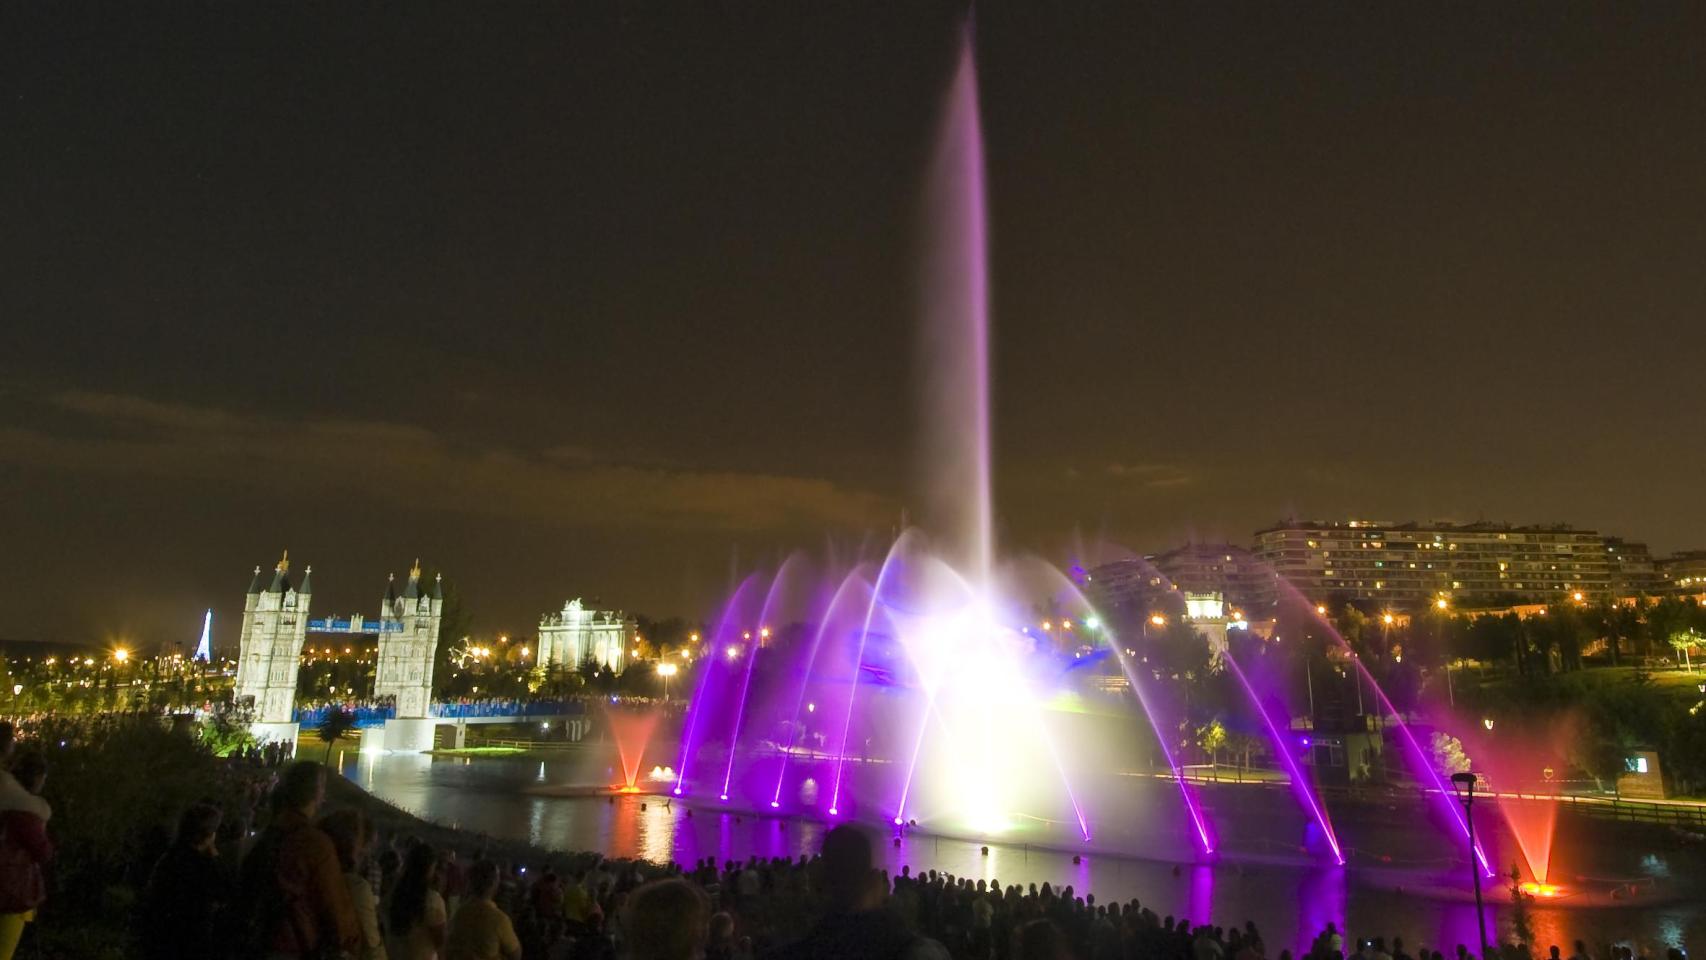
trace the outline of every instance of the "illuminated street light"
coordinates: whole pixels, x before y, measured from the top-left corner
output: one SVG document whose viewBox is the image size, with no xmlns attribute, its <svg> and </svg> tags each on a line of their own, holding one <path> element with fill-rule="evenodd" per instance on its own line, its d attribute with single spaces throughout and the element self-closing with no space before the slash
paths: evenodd
<svg viewBox="0 0 1706 960">
<path fill-rule="evenodd" d="M 130 654 L 127 649 L 121 647 L 113 650 L 113 656 L 114 660 L 121 664 L 128 661 Z"/>
<path fill-rule="evenodd" d="M 761 640 L 768 640 L 771 635 L 771 630 L 767 627 L 761 627 L 760 632 L 760 636 Z"/>
<path fill-rule="evenodd" d="M 1383 614 L 1382 620 L 1384 624 L 1389 625 L 1393 624 L 1395 622 L 1395 618 L 1393 614 L 1389 612 Z"/>
<path fill-rule="evenodd" d="M 669 698 L 669 679 L 677 674 L 678 668 L 676 664 L 668 662 L 662 662 L 657 666 L 656 671 L 663 679 L 663 696 L 666 703 Z"/>
<path fill-rule="evenodd" d="M 700 643 L 700 634 L 697 632 L 691 632 L 689 638 L 689 642 L 695 644 Z"/>
<path fill-rule="evenodd" d="M 1442 597 L 1435 601 L 1435 607 L 1442 611 L 1448 608 L 1448 602 L 1446 598 Z"/>
<path fill-rule="evenodd" d="M 728 659 L 732 660 L 736 658 L 740 655 L 740 649 L 738 645 L 730 644 L 726 649 L 725 653 Z"/>
<path fill-rule="evenodd" d="M 1573 600 L 1578 603 L 1582 603 L 1584 600 L 1584 594 L 1580 591 L 1575 591 L 1572 595 Z"/>
<path fill-rule="evenodd" d="M 1053 625 L 1051 621 L 1043 621 L 1041 624 L 1041 629 L 1046 632 L 1051 632 L 1053 628 Z"/>
<path fill-rule="evenodd" d="M 1316 613 L 1321 616 L 1325 616 L 1327 612 L 1327 607 L 1323 604 L 1317 604 L 1315 608 Z"/>
<path fill-rule="evenodd" d="M 1475 845 L 1472 809 L 1474 790 L 1477 778 L 1473 772 L 1461 772 L 1452 775 L 1451 781 L 1456 792 L 1464 807 L 1465 820 L 1470 850 L 1474 853 L 1478 850 Z M 1482 956 L 1486 956 L 1490 953 L 1486 937 L 1480 871 L 1475 868 L 1475 857 L 1471 856 L 1471 865 L 1479 934 L 1482 947 Z"/>
<path fill-rule="evenodd" d="M 1168 620 L 1164 615 L 1156 613 L 1149 618 L 1150 623 L 1156 626 L 1164 626 Z"/>
<path fill-rule="evenodd" d="M 1100 628 L 1100 619 L 1093 615 L 1085 618 L 1083 622 L 1086 628 L 1092 630 L 1096 630 Z"/>
</svg>

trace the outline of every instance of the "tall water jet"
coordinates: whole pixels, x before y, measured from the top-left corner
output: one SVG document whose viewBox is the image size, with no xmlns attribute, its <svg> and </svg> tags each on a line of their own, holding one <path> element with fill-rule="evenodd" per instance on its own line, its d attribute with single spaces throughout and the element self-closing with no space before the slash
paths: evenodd
<svg viewBox="0 0 1706 960">
<path fill-rule="evenodd" d="M 637 782 L 646 747 L 659 719 L 657 712 L 650 710 L 636 711 L 606 705 L 603 712 L 609 724 L 621 767 L 622 782 L 616 786 L 625 793 L 638 791 Z"/>
<path fill-rule="evenodd" d="M 688 708 L 676 783 L 672 794 L 683 795 L 686 788 L 690 766 L 702 744 L 705 723 L 715 701 L 719 677 L 726 672 L 722 667 L 724 658 L 721 654 L 732 630 L 739 629 L 736 621 L 742 600 L 756 583 L 757 574 L 749 574 L 739 585 L 725 607 L 706 643 L 707 656 L 702 659 L 701 676 Z M 731 739 L 730 750 L 736 746 Z"/>
<path fill-rule="evenodd" d="M 920 454 L 927 511 L 924 526 L 946 545 L 950 561 L 980 587 L 988 584 L 993 552 L 991 493 L 989 335 L 985 174 L 972 27 L 969 20 L 962 32 L 959 59 L 948 92 L 927 186 L 924 315 L 921 349 L 924 424 Z"/>
<path fill-rule="evenodd" d="M 786 743 L 783 747 L 774 790 L 770 804 L 771 808 L 780 808 L 783 788 L 789 761 L 794 751 L 802 721 L 802 709 L 807 706 L 806 696 L 816 672 L 819 653 L 823 645 L 825 632 L 834 623 L 849 589 L 861 585 L 863 567 L 859 567 L 846 575 L 836 589 L 825 608 L 815 629 L 790 716 Z"/>
<path fill-rule="evenodd" d="M 1293 755 L 1288 741 L 1280 732 L 1247 676 L 1229 649 L 1223 655 L 1224 662 L 1235 676 L 1248 698 L 1251 705 L 1259 714 L 1276 756 L 1286 768 L 1293 793 L 1319 826 L 1337 864 L 1343 865 L 1345 860 L 1329 817 Z"/>
<path fill-rule="evenodd" d="M 1286 579 L 1277 577 L 1275 581 L 1290 600 L 1306 610 L 1345 653 L 1353 667 L 1358 683 L 1366 683 L 1374 693 L 1385 714 L 1392 717 L 1402 745 L 1409 756 L 1414 774 L 1423 786 L 1424 792 L 1435 798 L 1437 806 L 1444 812 L 1470 845 L 1472 855 L 1486 877 L 1496 876 L 1480 842 L 1475 840 L 1464 811 L 1459 806 L 1453 790 L 1444 782 L 1427 751 L 1423 750 L 1410 727 L 1347 641 L 1331 623 L 1323 609 L 1310 603 Z"/>
</svg>

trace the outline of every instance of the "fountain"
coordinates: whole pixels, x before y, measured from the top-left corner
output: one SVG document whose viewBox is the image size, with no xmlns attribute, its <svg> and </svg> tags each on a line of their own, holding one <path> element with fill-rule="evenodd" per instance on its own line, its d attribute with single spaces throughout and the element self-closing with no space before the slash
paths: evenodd
<svg viewBox="0 0 1706 960">
<path fill-rule="evenodd" d="M 1058 705 L 1078 697 L 1069 656 L 1028 629 L 1033 617 L 1022 600 L 1039 590 L 1024 561 L 998 561 L 994 546 L 990 474 L 989 336 L 983 155 L 972 39 L 968 26 L 948 91 L 930 173 L 923 335 L 923 444 L 925 527 L 904 530 L 881 559 L 830 570 L 819 590 L 790 616 L 780 615 L 799 565 L 790 557 L 770 580 L 751 576 L 736 589 L 709 634 L 705 663 L 685 721 L 674 792 L 736 805 L 838 818 L 859 817 L 976 836 L 1070 836 L 1087 843 L 1093 835 L 1091 812 L 1075 790 L 1086 750 L 1061 748 L 1061 735 L 1073 722 Z M 1164 737 L 1156 737 L 1204 855 L 1213 851 L 1212 833 Z M 793 621 L 804 626 L 791 641 L 771 642 L 770 631 Z M 1053 571 L 1049 590 L 1071 581 Z M 1128 669 L 1140 701 L 1144 687 Z"/>
<path fill-rule="evenodd" d="M 655 711 L 626 709 L 612 704 L 606 704 L 603 711 L 615 743 L 621 768 L 622 782 L 611 787 L 620 792 L 634 793 L 640 791 L 638 781 L 646 747 L 650 740 L 659 718 Z"/>
<path fill-rule="evenodd" d="M 1159 672 L 1135 660 L 1113 628 L 1102 624 L 1072 578 L 1033 558 L 1000 556 L 995 548 L 991 485 L 989 339 L 984 170 L 973 43 L 967 27 L 949 86 L 929 177 L 923 337 L 922 446 L 924 525 L 901 532 L 881 558 L 830 567 L 810 591 L 801 559 L 789 556 L 772 575 L 752 574 L 735 589 L 708 635 L 697 688 L 685 720 L 673 794 L 735 807 L 836 820 L 854 818 L 945 835 L 1088 846 L 1104 828 L 1119 832 L 1130 819 L 1156 820 L 1109 769 L 1125 769 L 1140 737 L 1162 761 L 1183 816 L 1182 851 L 1143 841 L 1149 853 L 1188 859 L 1213 858 L 1221 847 L 1202 797 L 1178 758 L 1177 729 L 1185 714 L 1161 695 Z M 1324 804 L 1245 668 L 1228 652 L 1222 658 L 1273 750 L 1318 855 L 1340 866 L 1347 860 Z M 1118 668 L 1100 676 L 1130 690 L 1119 717 L 1100 725 L 1081 719 L 1110 688 L 1085 663 Z M 1067 606 L 1058 623 L 1037 623 L 1035 600 Z"/>
</svg>

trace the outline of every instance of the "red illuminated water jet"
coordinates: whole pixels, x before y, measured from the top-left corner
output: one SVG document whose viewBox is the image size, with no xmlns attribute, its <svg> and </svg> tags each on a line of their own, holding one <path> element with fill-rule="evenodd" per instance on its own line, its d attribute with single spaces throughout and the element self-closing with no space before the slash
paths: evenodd
<svg viewBox="0 0 1706 960">
<path fill-rule="evenodd" d="M 604 710 L 619 756 L 623 781 L 614 788 L 623 793 L 640 793 L 637 783 L 646 748 L 659 719 L 657 712 L 653 710 L 631 710 L 607 705 Z"/>
<path fill-rule="evenodd" d="M 1548 883 L 1558 804 L 1555 787 L 1551 782 L 1554 769 L 1564 765 L 1556 749 L 1546 744 L 1543 736 L 1505 724 L 1496 725 L 1490 718 L 1460 726 L 1471 755 L 1480 760 L 1487 774 L 1492 799 L 1507 824 L 1529 870 L 1533 882 L 1524 885 L 1526 893 L 1539 896 L 1557 896 L 1557 888 Z"/>
</svg>

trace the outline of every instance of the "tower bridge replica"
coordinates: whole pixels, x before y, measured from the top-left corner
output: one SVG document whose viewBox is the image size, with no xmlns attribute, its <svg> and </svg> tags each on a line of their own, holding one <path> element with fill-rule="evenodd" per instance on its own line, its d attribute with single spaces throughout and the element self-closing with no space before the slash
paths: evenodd
<svg viewBox="0 0 1706 960">
<path fill-rule="evenodd" d="M 384 722 L 381 748 L 398 751 L 421 751 L 433 748 L 435 726 L 431 697 L 433 663 L 443 617 L 442 575 L 436 576 L 430 586 L 423 587 L 418 559 L 399 595 L 394 575 L 388 582 L 378 618 L 361 617 L 309 619 L 312 567 L 304 567 L 300 581 L 293 581 L 287 550 L 267 578 L 257 565 L 245 599 L 234 696 L 237 703 L 252 703 L 251 733 L 259 740 L 295 741 L 299 732 L 295 704 L 301 652 L 307 633 L 377 636 L 377 657 L 373 697 L 394 702 L 394 715 Z"/>
</svg>

